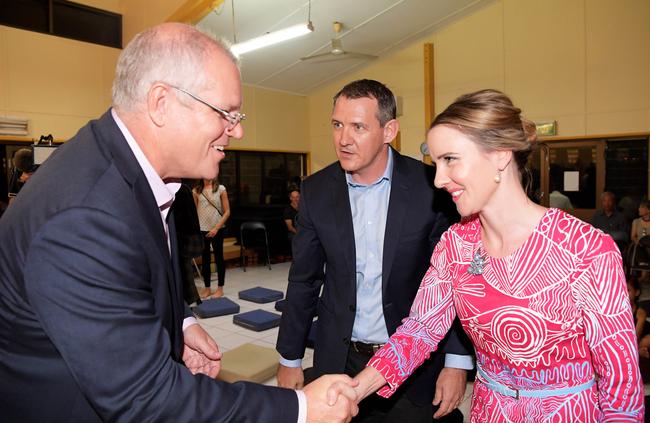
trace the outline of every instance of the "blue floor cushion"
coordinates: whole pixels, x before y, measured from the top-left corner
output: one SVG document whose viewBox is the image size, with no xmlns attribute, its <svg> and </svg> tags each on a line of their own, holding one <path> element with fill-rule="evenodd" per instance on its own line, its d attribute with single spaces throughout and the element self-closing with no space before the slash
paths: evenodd
<svg viewBox="0 0 650 423">
<path fill-rule="evenodd" d="M 239 298 L 245 300 L 251 301 L 257 303 L 267 303 L 275 301 L 280 300 L 284 297 L 283 291 L 274 290 L 262 287 L 256 287 L 250 289 L 244 290 L 239 292 Z"/>
<path fill-rule="evenodd" d="M 281 317 L 281 315 L 260 309 L 255 310 L 239 314 L 233 316 L 233 323 L 251 330 L 258 332 L 279 326 Z"/>
<path fill-rule="evenodd" d="M 239 313 L 240 307 L 237 303 L 225 297 L 210 299 L 205 300 L 199 305 L 194 307 L 193 311 L 196 316 L 200 318 L 206 318 L 227 315 Z"/>
</svg>

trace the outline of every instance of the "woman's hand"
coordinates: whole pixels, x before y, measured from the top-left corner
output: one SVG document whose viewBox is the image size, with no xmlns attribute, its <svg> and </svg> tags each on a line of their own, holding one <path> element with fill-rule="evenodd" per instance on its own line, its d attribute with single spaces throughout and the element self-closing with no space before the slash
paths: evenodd
<svg viewBox="0 0 650 423">
<path fill-rule="evenodd" d="M 206 238 L 211 238 L 215 236 L 216 236 L 217 232 L 218 232 L 220 228 L 218 225 L 216 226 L 206 234 Z"/>
</svg>

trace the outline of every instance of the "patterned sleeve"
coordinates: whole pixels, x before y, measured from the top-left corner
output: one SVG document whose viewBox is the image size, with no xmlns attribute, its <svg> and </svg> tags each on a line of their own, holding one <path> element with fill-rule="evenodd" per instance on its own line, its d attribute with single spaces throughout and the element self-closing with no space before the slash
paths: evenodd
<svg viewBox="0 0 650 423">
<path fill-rule="evenodd" d="M 448 251 L 446 247 L 449 241 L 449 231 L 447 231 L 436 246 L 432 255 L 430 266 L 421 283 L 411 309 L 410 314 L 382 348 L 375 355 L 367 364 L 380 372 L 386 380 L 388 384 L 378 391 L 379 396 L 390 397 L 395 391 L 429 356 L 437 347 L 439 342 L 447 333 L 455 317 L 455 311 L 452 300 L 451 275 Z"/>
<path fill-rule="evenodd" d="M 585 263 L 585 269 L 575 282 L 575 292 L 583 315 L 586 340 L 590 348 L 598 385 L 599 405 L 604 414 L 603 422 L 632 422 L 643 421 L 643 387 L 639 370 L 636 336 L 620 253 L 612 239 L 608 235 L 598 234 L 595 243 L 587 243 L 589 257 Z"/>
</svg>

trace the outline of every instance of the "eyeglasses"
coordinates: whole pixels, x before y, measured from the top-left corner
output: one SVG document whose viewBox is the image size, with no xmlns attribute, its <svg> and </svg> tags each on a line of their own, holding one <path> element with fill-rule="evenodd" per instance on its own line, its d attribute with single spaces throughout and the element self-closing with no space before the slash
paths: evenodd
<svg viewBox="0 0 650 423">
<path fill-rule="evenodd" d="M 168 85 L 173 88 L 186 94 L 195 100 L 207 106 L 213 110 L 221 115 L 228 123 L 227 129 L 230 130 L 237 126 L 240 122 L 246 119 L 246 115 L 238 112 L 232 113 L 211 104 L 197 96 L 183 89 L 172 85 Z"/>
</svg>

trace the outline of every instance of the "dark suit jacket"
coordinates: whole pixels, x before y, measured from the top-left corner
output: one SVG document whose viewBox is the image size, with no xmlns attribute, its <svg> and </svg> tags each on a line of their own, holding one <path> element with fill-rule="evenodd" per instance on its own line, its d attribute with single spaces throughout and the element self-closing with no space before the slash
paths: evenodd
<svg viewBox="0 0 650 423">
<path fill-rule="evenodd" d="M 356 269 L 354 231 L 345 173 L 337 162 L 307 178 L 303 183 L 299 208 L 298 230 L 293 242 L 293 261 L 289 275 L 286 307 L 283 314 L 276 348 L 285 359 L 297 359 L 303 356 L 307 336 L 311 321 L 317 310 L 318 318 L 314 350 L 314 366 L 316 374 L 343 373 L 355 318 L 356 296 Z M 425 273 L 435 244 L 448 225 L 448 219 L 439 210 L 449 211 L 449 206 L 434 205 L 433 172 L 431 167 L 393 151 L 393 170 L 383 253 L 382 288 L 383 313 L 389 335 L 394 333 L 403 318 L 407 317 L 421 280 Z M 434 354 L 438 359 L 430 360 L 418 370 L 418 375 L 410 378 L 406 389 L 412 401 L 421 404 L 432 401 L 437 375 L 443 364 L 440 354 Z M 445 341 L 444 351 L 459 354 L 469 354 L 455 334 Z M 446 194 L 439 191 L 435 195 L 440 202 Z M 322 298 L 317 302 L 322 281 Z"/>
<path fill-rule="evenodd" d="M 0 412 L 3 421 L 51 421 L 74 422 L 112 421 L 141 422 L 149 421 L 194 422 L 202 421 L 295 422 L 297 418 L 297 398 L 293 391 L 242 383 L 230 385 L 202 376 L 193 376 L 181 362 L 183 341 L 181 324 L 188 311 L 182 300 L 177 259 L 172 263 L 158 208 L 151 190 L 142 171 L 112 117 L 107 113 L 101 119 L 88 123 L 74 138 L 58 149 L 28 182 L 3 218 L 0 227 Z M 172 250 L 176 249 L 173 219 L 169 219 Z"/>
</svg>

